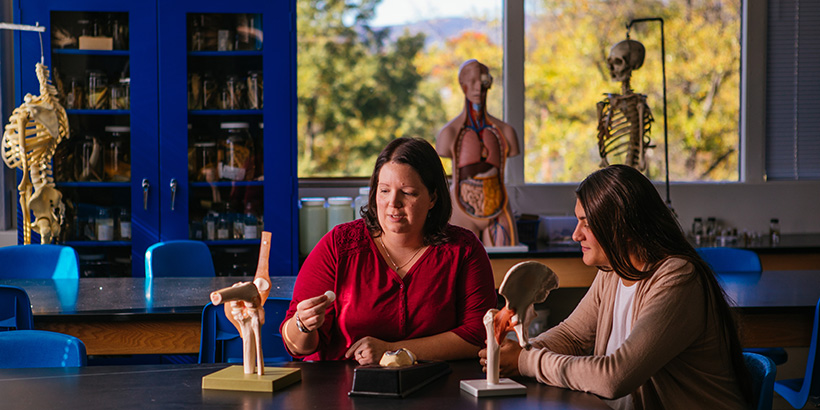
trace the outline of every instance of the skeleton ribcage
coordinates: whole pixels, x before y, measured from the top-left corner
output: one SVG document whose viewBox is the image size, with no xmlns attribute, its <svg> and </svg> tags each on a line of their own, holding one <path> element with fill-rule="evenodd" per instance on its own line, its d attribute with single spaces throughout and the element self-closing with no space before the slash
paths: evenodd
<svg viewBox="0 0 820 410">
<path fill-rule="evenodd" d="M 650 142 L 651 124 L 654 120 L 646 102 L 646 96 L 641 94 L 631 94 L 624 96 L 609 94 L 609 97 L 598 103 L 599 122 L 598 129 L 598 144 L 602 167 L 612 162 L 624 164 L 643 170 L 646 168 L 645 157 L 646 149 L 651 147 Z"/>
</svg>

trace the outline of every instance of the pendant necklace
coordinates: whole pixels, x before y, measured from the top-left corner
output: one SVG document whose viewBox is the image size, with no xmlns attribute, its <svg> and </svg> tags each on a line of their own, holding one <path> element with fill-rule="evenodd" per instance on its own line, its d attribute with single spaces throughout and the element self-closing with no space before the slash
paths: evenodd
<svg viewBox="0 0 820 410">
<path fill-rule="evenodd" d="M 379 236 L 379 241 L 391 265 L 393 265 L 394 271 L 398 273 L 400 269 L 404 268 L 407 265 L 418 255 L 421 250 L 425 248 L 425 246 L 420 247 L 405 263 L 400 266 L 396 264 L 390 255 L 385 245 L 381 236 Z"/>
</svg>

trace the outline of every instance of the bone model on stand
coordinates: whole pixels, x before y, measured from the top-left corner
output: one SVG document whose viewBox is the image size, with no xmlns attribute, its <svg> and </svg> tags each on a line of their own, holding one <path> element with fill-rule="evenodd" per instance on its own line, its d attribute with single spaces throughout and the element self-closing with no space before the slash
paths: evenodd
<svg viewBox="0 0 820 410">
<path fill-rule="evenodd" d="M 57 146 L 64 138 L 69 138 L 69 127 L 66 112 L 57 99 L 57 92 L 54 86 L 49 83 L 49 69 L 41 63 L 37 63 L 35 69 L 39 84 L 40 96 L 25 95 L 23 104 L 14 109 L 3 135 L 3 159 L 9 168 L 19 168 L 22 172 L 22 178 L 18 188 L 23 219 L 22 227 L 24 244 L 30 244 L 32 228 L 41 235 L 41 244 L 48 244 L 59 235 L 65 211 L 61 193 L 56 189 L 53 181 L 51 161 Z M 34 213 L 34 222 L 31 222 L 30 212 Z"/>
<path fill-rule="evenodd" d="M 620 158 L 624 164 L 643 171 L 647 169 L 646 150 L 654 146 L 650 145 L 651 124 L 654 120 L 646 101 L 646 95 L 634 93 L 630 85 L 631 73 L 643 65 L 645 54 L 645 48 L 640 42 L 628 39 L 614 45 L 607 60 L 612 80 L 622 82 L 622 94 L 607 93 L 605 99 L 597 104 L 598 128 L 598 144 L 602 168 L 610 164 L 607 156 Z"/>
</svg>

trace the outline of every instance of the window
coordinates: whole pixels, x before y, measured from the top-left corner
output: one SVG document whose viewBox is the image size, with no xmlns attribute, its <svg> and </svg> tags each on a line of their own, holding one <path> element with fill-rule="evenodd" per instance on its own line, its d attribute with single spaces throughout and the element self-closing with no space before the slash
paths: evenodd
<svg viewBox="0 0 820 410">
<path fill-rule="evenodd" d="M 506 3 L 509 10 L 524 7 L 524 58 L 509 58 L 504 68 L 504 38 L 502 0 L 440 2 L 384 0 L 377 4 L 361 2 L 298 0 L 298 93 L 299 177 L 333 177 L 368 176 L 378 151 L 391 139 L 401 136 L 419 136 L 434 142 L 438 129 L 463 109 L 463 96 L 455 78 L 461 61 L 475 57 L 489 66 L 495 81 L 488 97 L 488 112 L 504 119 L 503 69 L 523 72 L 524 89 L 519 93 L 508 93 L 507 98 L 523 99 L 523 124 L 512 124 L 524 138 L 524 159 L 507 163 L 524 170 L 511 170 L 512 184 L 578 182 L 601 163 L 597 144 L 598 122 L 596 105 L 609 93 L 621 93 L 621 84 L 610 80 L 606 60 L 611 46 L 625 38 L 625 26 L 632 18 L 659 17 L 664 18 L 670 179 L 674 181 L 738 181 L 739 175 L 740 72 L 741 0 L 647 0 L 630 2 L 542 0 Z M 665 175 L 663 99 L 660 26 L 659 21 L 634 24 L 629 37 L 646 45 L 645 64 L 633 74 L 631 86 L 635 93 L 645 94 L 654 119 L 650 135 L 653 148 L 647 149 L 648 176 L 660 181 Z"/>
<path fill-rule="evenodd" d="M 434 143 L 438 130 L 463 109 L 464 101 L 456 76 L 460 63 L 475 57 L 490 67 L 493 76 L 500 79 L 503 59 L 501 22 L 502 0 L 470 0 L 426 1 L 384 0 L 379 3 L 367 1 L 362 2 L 297 0 L 298 112 L 298 177 L 342 177 L 369 176 L 378 154 L 388 141 L 401 136 L 419 136 Z M 501 116 L 503 81 L 497 80 L 490 91 L 487 105 Z"/>
<path fill-rule="evenodd" d="M 598 122 L 597 103 L 605 99 L 605 93 L 622 94 L 621 82 L 610 80 L 607 58 L 613 45 L 626 39 L 626 24 L 637 18 L 661 17 L 664 21 L 670 179 L 676 181 L 713 181 L 738 180 L 739 90 L 740 76 L 740 0 L 610 2 L 591 0 L 564 1 L 526 0 L 525 125 L 524 171 L 526 183 L 577 182 L 600 166 L 601 159 L 597 147 Z M 650 134 L 652 148 L 647 150 L 648 174 L 653 180 L 663 180 L 665 171 L 664 156 L 663 71 L 661 63 L 661 21 L 647 21 L 634 24 L 629 32 L 630 39 L 641 42 L 646 50 L 644 65 L 632 73 L 631 86 L 635 94 L 644 94 L 654 119 Z"/>
</svg>

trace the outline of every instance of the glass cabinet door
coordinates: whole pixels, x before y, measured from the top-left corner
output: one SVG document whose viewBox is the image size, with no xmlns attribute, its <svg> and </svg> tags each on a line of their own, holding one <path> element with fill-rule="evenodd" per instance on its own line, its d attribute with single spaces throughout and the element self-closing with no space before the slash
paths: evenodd
<svg viewBox="0 0 820 410">
<path fill-rule="evenodd" d="M 93 0 L 74 1 L 68 10 L 60 1 L 28 0 L 18 4 L 20 23 L 45 25 L 48 29 L 43 35 L 43 60 L 51 71 L 51 81 L 68 116 L 70 137 L 59 144 L 52 161 L 55 186 L 62 194 L 65 207 L 65 219 L 58 242 L 75 247 L 80 257 L 81 277 L 144 275 L 143 255 L 146 248 L 158 239 L 159 221 L 156 159 L 158 155 L 158 114 L 156 108 L 157 73 L 155 48 L 156 40 L 156 10 L 148 7 Z M 16 63 L 19 81 L 16 87 L 18 102 L 26 93 L 39 94 L 34 65 L 41 60 L 38 34 L 18 33 L 15 37 L 20 51 Z M 39 238 L 33 233 L 32 243 L 39 243 Z"/>
<path fill-rule="evenodd" d="M 224 2 L 202 1 L 184 7 L 173 1 L 160 2 L 160 97 L 161 219 L 161 237 L 203 240 L 208 244 L 214 257 L 216 272 L 221 275 L 253 275 L 258 260 L 259 238 L 263 230 L 274 232 L 270 258 L 271 274 L 295 274 L 297 269 L 295 144 L 294 129 L 291 120 L 295 112 L 294 87 L 295 52 L 289 44 L 295 33 L 291 33 L 290 3 L 263 1 L 242 1 L 229 7 Z"/>
</svg>

